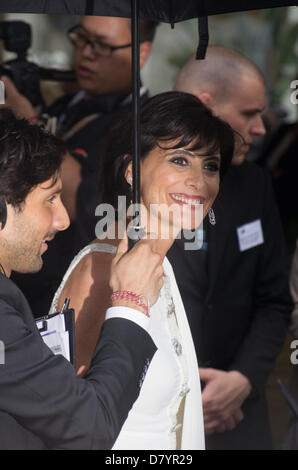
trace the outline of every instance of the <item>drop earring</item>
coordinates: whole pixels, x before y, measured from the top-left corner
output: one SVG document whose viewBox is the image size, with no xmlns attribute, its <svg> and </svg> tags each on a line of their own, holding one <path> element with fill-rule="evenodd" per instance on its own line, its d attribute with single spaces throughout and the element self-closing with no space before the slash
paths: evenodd
<svg viewBox="0 0 298 470">
<path fill-rule="evenodd" d="M 133 179 L 131 176 L 127 178 L 127 181 L 130 186 L 132 186 Z"/>
<path fill-rule="evenodd" d="M 210 207 L 208 214 L 210 224 L 214 226 L 216 224 L 216 220 L 214 210 L 211 208 Z"/>
</svg>

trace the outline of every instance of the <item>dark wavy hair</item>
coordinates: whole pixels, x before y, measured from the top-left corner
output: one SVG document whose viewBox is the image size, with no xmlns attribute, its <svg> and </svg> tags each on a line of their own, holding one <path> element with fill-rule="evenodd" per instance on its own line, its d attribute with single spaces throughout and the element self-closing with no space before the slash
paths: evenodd
<svg viewBox="0 0 298 470">
<path fill-rule="evenodd" d="M 191 94 L 177 91 L 171 91 L 159 94 L 146 101 L 141 107 L 140 126 L 140 158 L 143 159 L 157 146 L 168 149 L 175 149 L 187 147 L 191 150 L 199 150 L 204 147 L 211 153 L 219 152 L 221 159 L 220 176 L 224 175 L 232 159 L 234 148 L 234 132 L 228 124 L 212 114 L 212 113 L 198 98 Z M 133 149 L 133 137 L 132 132 L 133 122 L 131 113 L 126 120 L 122 122 L 111 131 L 105 154 L 103 166 L 101 193 L 102 201 L 117 206 L 117 198 L 121 195 L 130 196 L 130 187 L 125 178 L 125 173 L 128 165 L 132 159 Z M 174 146 L 169 146 L 170 142 L 175 142 Z"/>
<path fill-rule="evenodd" d="M 32 125 L 24 119 L 17 119 L 9 109 L 3 108 L 0 111 L 0 195 L 4 197 L 7 203 L 11 204 L 16 208 L 20 209 L 27 196 L 33 188 L 42 183 L 53 178 L 53 185 L 57 179 L 63 156 L 66 150 L 64 144 L 61 140 L 50 134 L 36 125 Z"/>
</svg>

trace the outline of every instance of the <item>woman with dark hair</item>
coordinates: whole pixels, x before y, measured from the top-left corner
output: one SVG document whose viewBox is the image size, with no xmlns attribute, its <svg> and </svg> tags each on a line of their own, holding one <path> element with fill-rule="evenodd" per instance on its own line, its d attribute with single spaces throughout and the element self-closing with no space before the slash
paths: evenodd
<svg viewBox="0 0 298 470">
<path fill-rule="evenodd" d="M 229 165 L 233 153 L 234 141 L 233 132 L 228 125 L 216 117 L 193 95 L 180 92 L 166 92 L 151 98 L 141 108 L 140 162 L 141 224 L 154 244 L 154 250 L 163 258 L 164 282 L 158 301 L 150 307 L 141 292 L 137 292 L 137 278 L 135 291 L 138 295 L 135 300 L 153 320 L 151 334 L 158 348 L 145 377 L 139 379 L 142 388 L 138 399 L 132 408 L 113 449 L 204 449 L 204 434 L 199 373 L 194 347 L 187 319 L 172 269 L 165 255 L 182 229 L 195 230 L 209 211 L 219 189 L 220 177 Z M 108 282 L 110 267 L 119 240 L 109 240 L 109 245 L 97 239 L 79 253 L 70 266 L 54 298 L 51 310 L 60 309 L 66 296 L 70 298 L 70 306 L 76 310 L 76 337 L 77 367 L 84 365 L 88 368 L 97 337 L 103 322 L 106 309 L 112 295 L 118 299 L 119 305 L 124 305 L 131 293 L 127 292 L 111 293 Z M 106 156 L 103 178 L 103 201 L 117 206 L 117 197 L 123 195 L 130 201 L 131 196 L 133 143 L 132 138 L 132 119 L 130 118 L 112 133 Z"/>
</svg>

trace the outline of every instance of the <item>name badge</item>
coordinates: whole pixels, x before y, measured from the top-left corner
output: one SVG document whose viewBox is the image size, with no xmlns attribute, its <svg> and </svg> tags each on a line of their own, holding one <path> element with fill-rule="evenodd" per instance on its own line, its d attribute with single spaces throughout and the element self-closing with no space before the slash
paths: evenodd
<svg viewBox="0 0 298 470">
<path fill-rule="evenodd" d="M 249 223 L 237 228 L 237 233 L 240 251 L 244 251 L 262 244 L 264 243 L 263 233 L 260 219 L 259 219 Z"/>
</svg>

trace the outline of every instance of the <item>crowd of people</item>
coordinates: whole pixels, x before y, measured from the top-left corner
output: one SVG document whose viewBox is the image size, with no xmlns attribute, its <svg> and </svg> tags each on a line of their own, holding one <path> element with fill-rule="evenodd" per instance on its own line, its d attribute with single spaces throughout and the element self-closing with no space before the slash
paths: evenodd
<svg viewBox="0 0 298 470">
<path fill-rule="evenodd" d="M 293 303 L 297 301 L 297 252 L 294 258 L 290 293 L 284 231 L 269 172 L 264 167 L 245 158 L 256 138 L 266 134 L 262 116 L 266 103 L 266 84 L 260 70 L 250 59 L 229 47 L 209 45 L 205 59 L 197 60 L 193 54 L 178 73 L 173 89 L 151 97 L 147 89 L 141 87 L 140 164 L 140 214 L 144 237 L 130 250 L 120 235 L 103 240 L 95 230 L 98 220 L 96 209 L 102 203 L 115 208 L 116 218 L 108 228 L 115 234 L 120 223 L 117 207 L 118 196 L 124 196 L 129 206 L 132 193 L 132 157 L 133 151 L 131 101 L 131 38 L 130 19 L 86 16 L 67 33 L 74 47 L 74 64 L 77 80 L 77 93 L 60 98 L 44 111 L 58 120 L 55 135 L 44 130 L 33 106 L 17 89 L 9 77 L 2 77 L 6 91 L 6 102 L 0 110 L 0 339 L 5 346 L 5 361 L 0 366 L 0 449 L 87 449 L 242 450 L 273 449 L 266 396 L 266 385 L 290 328 L 297 336 L 297 313 Z M 60 355 L 54 354 L 42 340 L 35 324 L 35 318 L 61 310 L 66 297 L 75 313 L 76 361 L 75 367 Z M 142 20 L 140 35 L 140 68 L 150 55 L 157 23 Z M 200 232 L 202 244 L 198 249 L 186 249 L 190 230 L 194 238 Z M 173 216 L 154 210 L 155 205 L 176 209 Z M 169 235 L 163 237 L 165 224 Z"/>
</svg>

